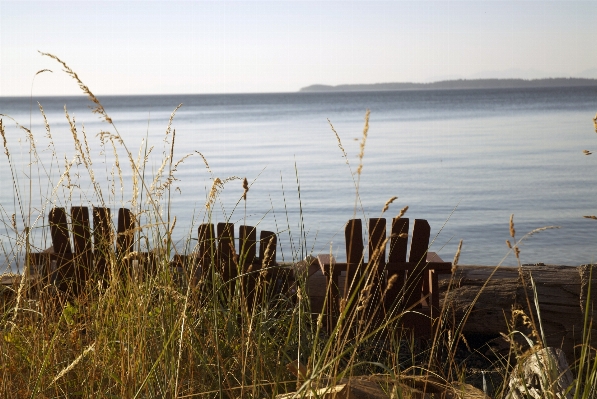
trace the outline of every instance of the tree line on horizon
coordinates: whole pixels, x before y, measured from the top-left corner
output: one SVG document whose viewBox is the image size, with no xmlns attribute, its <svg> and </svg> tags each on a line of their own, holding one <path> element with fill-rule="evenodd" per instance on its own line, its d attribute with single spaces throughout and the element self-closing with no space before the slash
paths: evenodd
<svg viewBox="0 0 597 399">
<path fill-rule="evenodd" d="M 450 89 L 484 89 L 507 88 L 578 87 L 597 86 L 597 79 L 579 78 L 544 78 L 542 79 L 468 79 L 448 80 L 425 83 L 414 83 L 410 82 L 394 83 L 354 84 L 331 85 L 315 84 L 300 89 L 301 92 L 342 91 L 383 91 L 406 90 L 427 90 Z"/>
</svg>

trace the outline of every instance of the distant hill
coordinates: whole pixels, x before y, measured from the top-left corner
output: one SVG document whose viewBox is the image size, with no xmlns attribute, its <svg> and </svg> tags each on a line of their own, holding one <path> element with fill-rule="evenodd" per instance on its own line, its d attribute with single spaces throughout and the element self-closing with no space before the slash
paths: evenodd
<svg viewBox="0 0 597 399">
<path fill-rule="evenodd" d="M 597 86 L 597 79 L 575 78 L 548 78 L 546 79 L 534 79 L 530 80 L 522 79 L 470 79 L 449 80 L 427 83 L 387 83 L 365 84 L 347 84 L 334 86 L 317 84 L 305 87 L 300 89 L 301 92 L 320 92 L 343 91 L 387 91 L 410 90 L 431 90 L 454 89 L 484 89 L 507 88 L 527 88 Z"/>
</svg>

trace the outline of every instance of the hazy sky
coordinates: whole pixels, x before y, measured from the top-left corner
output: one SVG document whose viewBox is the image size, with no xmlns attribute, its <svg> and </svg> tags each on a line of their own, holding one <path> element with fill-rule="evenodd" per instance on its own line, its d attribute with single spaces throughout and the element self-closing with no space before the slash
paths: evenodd
<svg viewBox="0 0 597 399">
<path fill-rule="evenodd" d="M 0 1 L 0 96 L 29 95 L 33 76 L 39 69 L 48 68 L 55 72 L 36 76 L 34 88 L 35 95 L 79 94 L 76 84 L 64 75 L 56 62 L 38 54 L 38 50 L 55 54 L 75 70 L 87 85 L 97 94 L 211 93 L 266 92 L 294 91 L 311 84 L 375 83 L 379 82 L 430 81 L 450 78 L 580 76 L 597 78 L 597 1 L 515 1 L 352 1 L 282 1 L 268 2 L 256 1 L 116 2 L 94 1 Z"/>
</svg>

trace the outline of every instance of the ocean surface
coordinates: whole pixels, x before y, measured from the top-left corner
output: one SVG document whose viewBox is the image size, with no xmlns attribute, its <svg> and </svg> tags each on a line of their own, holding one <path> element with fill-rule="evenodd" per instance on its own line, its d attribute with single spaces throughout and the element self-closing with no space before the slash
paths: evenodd
<svg viewBox="0 0 597 399">
<path fill-rule="evenodd" d="M 0 244 L 0 264 L 16 270 L 20 261 L 14 254 L 22 252 L 10 218 L 15 213 L 17 230 L 22 233 L 24 225 L 32 225 L 32 244 L 40 249 L 49 246 L 47 213 L 52 206 L 105 204 L 115 210 L 122 206 L 131 207 L 133 180 L 127 149 L 135 160 L 152 146 L 144 172 L 148 190 L 174 143 L 173 163 L 191 153 L 176 169 L 170 191 L 164 190 L 161 199 L 163 218 L 177 216 L 173 236 L 182 253 L 195 243 L 198 224 L 208 219 L 252 225 L 279 232 L 278 261 L 298 260 L 309 254 L 330 253 L 344 259 L 344 225 L 350 218 L 395 217 L 403 206 L 409 206 L 406 217 L 428 219 L 434 240 L 430 249 L 451 262 L 460 239 L 464 240 L 460 264 L 516 265 L 516 258 L 508 251 L 509 217 L 513 213 L 517 240 L 538 227 L 559 226 L 526 238 L 520 247 L 522 263 L 578 265 L 597 261 L 597 221 L 582 218 L 597 213 L 597 138 L 592 120 L 597 110 L 597 88 L 565 88 L 213 95 L 103 96 L 99 98 L 114 123 L 114 127 L 89 110 L 92 103 L 84 97 L 48 97 L 18 98 L 0 97 L 0 107 L 10 159 L 0 153 Z M 242 180 L 227 180 L 208 213 L 205 204 L 214 178 L 247 177 L 251 187 L 244 202 Z M 78 158 L 65 109 L 74 123 L 82 148 L 88 148 L 90 160 Z M 357 172 L 366 109 L 371 115 L 360 176 Z M 102 198 L 94 190 L 84 161 L 90 162 Z M 32 154 L 26 131 L 18 125 L 31 129 L 37 155 Z M 398 197 L 382 216 L 383 204 L 394 195 Z M 37 102 L 42 105 L 50 128 L 50 138 Z M 163 176 L 156 186 L 162 185 L 171 166 L 166 162 Z M 120 136 L 126 148 L 118 142 L 99 132 Z M 170 115 L 180 103 L 177 111 L 167 135 Z M 148 209 L 146 193 L 139 200 L 143 209 Z M 68 162 L 73 162 L 68 175 L 63 173 Z M 590 156 L 583 155 L 584 149 L 596 152 Z M 342 150 L 331 125 L 340 136 Z"/>
</svg>

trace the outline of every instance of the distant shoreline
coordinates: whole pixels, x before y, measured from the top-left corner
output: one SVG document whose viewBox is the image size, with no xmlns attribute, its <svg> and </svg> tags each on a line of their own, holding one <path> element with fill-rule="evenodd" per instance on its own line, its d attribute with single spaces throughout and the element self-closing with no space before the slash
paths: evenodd
<svg viewBox="0 0 597 399">
<path fill-rule="evenodd" d="M 534 79 L 530 80 L 522 79 L 469 79 L 449 80 L 426 83 L 386 83 L 364 84 L 356 84 L 328 85 L 316 84 L 301 88 L 299 92 L 333 92 L 356 91 L 390 91 L 413 90 L 439 90 L 462 89 L 489 89 L 512 88 L 544 88 L 567 87 L 578 87 L 597 86 L 597 79 L 577 78 L 548 78 L 544 79 Z"/>
</svg>

